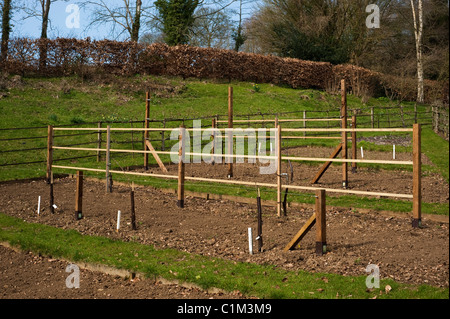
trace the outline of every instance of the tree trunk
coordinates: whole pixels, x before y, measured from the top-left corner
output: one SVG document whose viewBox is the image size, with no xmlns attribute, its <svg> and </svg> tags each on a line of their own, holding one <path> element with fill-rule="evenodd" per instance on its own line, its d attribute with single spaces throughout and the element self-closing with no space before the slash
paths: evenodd
<svg viewBox="0 0 450 319">
<path fill-rule="evenodd" d="M 422 55 L 423 49 L 423 0 L 418 0 L 418 22 L 417 20 L 415 6 L 413 0 L 411 0 L 411 5 L 413 16 L 414 28 L 416 48 L 417 66 L 417 77 L 418 81 L 417 92 L 417 102 L 422 103 L 424 102 L 424 88 L 423 67 L 423 59 Z"/>
<path fill-rule="evenodd" d="M 138 42 L 139 38 L 140 20 L 141 13 L 142 1 L 140 0 L 136 0 L 136 10 L 134 20 L 132 26 L 131 37 L 131 41 L 136 42 Z"/>
<path fill-rule="evenodd" d="M 10 21 L 11 15 L 11 0 L 4 0 L 2 14 L 2 30 L 1 47 L 0 64 L 4 62 L 6 62 L 8 50 L 8 45 L 9 37 L 11 29 Z"/>
<path fill-rule="evenodd" d="M 51 0 L 41 0 L 42 10 L 42 24 L 41 35 L 40 39 L 47 39 L 48 22 Z M 41 69 L 46 67 L 47 51 L 47 44 L 43 41 L 42 40 L 40 47 L 39 67 Z"/>
</svg>

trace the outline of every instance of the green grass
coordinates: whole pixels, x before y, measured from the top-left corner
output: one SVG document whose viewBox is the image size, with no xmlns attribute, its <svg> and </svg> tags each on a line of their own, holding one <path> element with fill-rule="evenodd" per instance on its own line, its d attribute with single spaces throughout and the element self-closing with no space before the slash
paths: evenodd
<svg viewBox="0 0 450 319">
<path fill-rule="evenodd" d="M 304 298 L 345 299 L 391 298 L 396 299 L 417 298 L 430 299 L 449 299 L 449 290 L 425 285 L 415 286 L 398 283 L 392 280 L 381 278 L 380 288 L 368 291 L 365 284 L 366 276 L 342 276 L 334 274 L 312 273 L 301 271 L 286 271 L 273 266 L 231 261 L 218 258 L 197 255 L 170 249 L 158 250 L 151 246 L 137 243 L 112 240 L 104 237 L 82 235 L 75 230 L 65 230 L 35 223 L 27 223 L 19 219 L 0 213 L 0 241 L 7 242 L 16 247 L 55 258 L 64 258 L 74 262 L 97 263 L 144 274 L 151 278 L 160 276 L 165 278 L 194 283 L 204 288 L 216 287 L 228 291 L 239 291 L 248 296 L 276 299 Z M 393 288 L 389 294 L 384 294 L 384 288 L 387 284 Z"/>
</svg>

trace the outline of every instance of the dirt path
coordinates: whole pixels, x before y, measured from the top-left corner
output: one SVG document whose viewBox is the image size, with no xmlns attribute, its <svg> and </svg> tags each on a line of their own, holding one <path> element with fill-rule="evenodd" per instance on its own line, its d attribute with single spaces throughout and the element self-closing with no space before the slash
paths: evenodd
<svg viewBox="0 0 450 319">
<path fill-rule="evenodd" d="M 176 195 L 165 193 L 151 188 L 137 187 L 135 198 L 138 230 L 132 232 L 130 224 L 129 188 L 116 185 L 112 194 L 105 194 L 104 183 L 86 180 L 84 187 L 83 212 L 84 218 L 77 222 L 74 217 L 74 201 L 75 179 L 66 178 L 55 180 L 55 202 L 58 207 L 54 216 L 48 211 L 48 186 L 43 180 L 37 181 L 0 184 L 0 211 L 27 221 L 47 224 L 65 229 L 75 229 L 84 234 L 103 236 L 153 245 L 159 248 L 172 248 L 193 253 L 233 260 L 272 264 L 290 270 L 301 269 L 317 272 L 328 272 L 346 275 L 366 275 L 365 268 L 370 263 L 379 265 L 382 278 L 391 278 L 403 282 L 415 284 L 428 284 L 449 287 L 449 224 L 424 219 L 422 229 L 412 229 L 409 217 L 389 217 L 375 213 L 356 213 L 349 210 L 331 209 L 327 210 L 327 254 L 321 257 L 315 255 L 315 233 L 311 231 L 294 251 L 284 252 L 283 248 L 311 215 L 313 211 L 309 209 L 292 209 L 286 218 L 277 218 L 273 207 L 263 206 L 263 228 L 264 252 L 248 255 L 247 227 L 256 228 L 256 205 L 239 203 L 222 200 L 209 200 L 187 197 L 185 209 L 176 207 Z M 122 210 L 122 227 L 119 233 L 115 233 L 117 210 Z M 36 213 L 38 195 L 42 196 L 42 214 L 38 217 Z"/>
<path fill-rule="evenodd" d="M 96 271 L 80 268 L 80 275 L 79 288 L 69 288 L 75 282 L 69 280 L 69 287 L 66 286 L 66 279 L 74 273 L 73 269 L 65 270 L 70 264 L 69 262 L 45 257 L 31 253 L 22 252 L 0 245 L 0 299 L 210 299 L 225 298 L 229 299 L 242 298 L 240 293 L 231 294 L 217 293 L 210 293 L 194 287 L 185 287 L 174 284 L 161 283 L 161 281 L 143 278 L 127 278 L 117 275 L 111 275 L 101 271 Z"/>
</svg>

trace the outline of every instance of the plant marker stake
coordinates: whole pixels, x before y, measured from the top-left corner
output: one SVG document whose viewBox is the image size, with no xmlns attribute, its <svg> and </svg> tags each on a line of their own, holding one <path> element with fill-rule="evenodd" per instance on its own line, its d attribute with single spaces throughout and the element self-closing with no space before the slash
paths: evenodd
<svg viewBox="0 0 450 319">
<path fill-rule="evenodd" d="M 121 212 L 122 211 L 118 210 L 117 220 L 117 224 L 116 231 L 117 232 L 119 231 L 120 225 Z"/>
<path fill-rule="evenodd" d="M 249 252 L 251 256 L 253 253 L 252 237 L 252 229 L 250 226 L 248 229 L 248 233 L 249 247 Z"/>
<path fill-rule="evenodd" d="M 395 147 L 395 143 L 393 146 L 393 159 L 396 159 L 396 154 Z"/>
<path fill-rule="evenodd" d="M 38 206 L 37 211 L 38 217 L 40 214 L 40 210 L 41 200 L 41 196 L 38 196 Z"/>
<path fill-rule="evenodd" d="M 364 158 L 363 149 L 362 145 L 361 148 L 361 158 Z"/>
</svg>

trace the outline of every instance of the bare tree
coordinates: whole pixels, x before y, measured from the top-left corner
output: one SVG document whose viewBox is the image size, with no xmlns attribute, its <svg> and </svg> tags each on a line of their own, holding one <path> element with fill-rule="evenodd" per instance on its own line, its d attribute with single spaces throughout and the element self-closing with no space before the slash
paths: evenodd
<svg viewBox="0 0 450 319">
<path fill-rule="evenodd" d="M 424 83 L 423 66 L 423 0 L 418 0 L 417 11 L 417 17 L 416 14 L 416 10 L 414 0 L 410 0 L 411 2 L 411 7 L 413 16 L 414 30 L 415 39 L 416 47 L 417 69 L 417 78 L 418 82 L 417 87 L 417 102 L 422 103 L 424 102 L 424 87 L 423 81 Z"/>
<path fill-rule="evenodd" d="M 196 17 L 193 26 L 191 27 L 190 34 L 189 44 L 194 46 L 207 47 L 212 48 L 210 47 L 228 49 L 230 45 L 231 22 L 229 17 L 229 13 L 225 10 L 220 11 L 210 14 L 213 9 L 206 7 L 204 7 L 196 12 Z"/>
<path fill-rule="evenodd" d="M 151 12 L 152 6 L 144 6 L 142 0 L 122 0 L 122 3 L 116 5 L 111 3 L 111 1 L 99 0 L 92 0 L 80 2 L 80 7 L 89 7 L 92 12 L 92 17 L 87 29 L 106 24 L 111 24 L 110 35 L 118 38 L 125 34 L 127 40 L 138 42 L 141 29 L 141 21 L 142 17 L 153 16 Z"/>
</svg>

